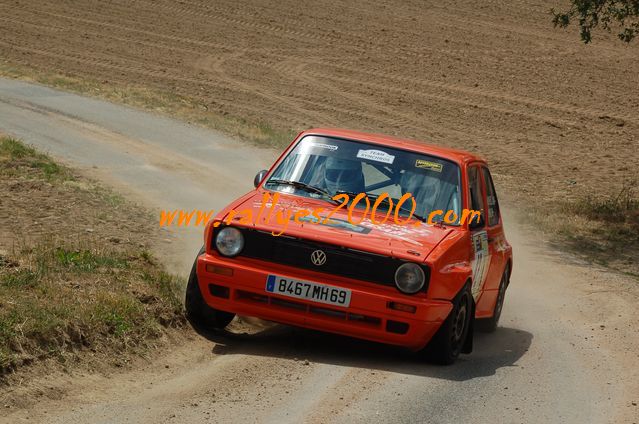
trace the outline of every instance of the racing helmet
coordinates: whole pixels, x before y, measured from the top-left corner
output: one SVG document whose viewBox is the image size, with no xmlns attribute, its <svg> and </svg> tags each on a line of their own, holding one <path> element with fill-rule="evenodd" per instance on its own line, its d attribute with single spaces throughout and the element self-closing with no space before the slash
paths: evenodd
<svg viewBox="0 0 639 424">
<path fill-rule="evenodd" d="M 329 192 L 334 193 L 339 190 L 356 193 L 358 194 L 364 191 L 364 178 L 362 170 L 361 162 L 357 161 L 332 157 L 328 157 L 325 162 L 324 175 L 325 184 L 326 188 Z"/>
</svg>

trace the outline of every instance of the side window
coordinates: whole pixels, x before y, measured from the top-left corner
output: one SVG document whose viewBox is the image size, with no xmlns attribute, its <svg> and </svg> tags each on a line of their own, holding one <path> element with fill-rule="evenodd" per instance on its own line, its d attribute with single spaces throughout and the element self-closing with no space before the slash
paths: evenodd
<svg viewBox="0 0 639 424">
<path fill-rule="evenodd" d="M 482 171 L 484 175 L 484 179 L 486 187 L 487 200 L 488 212 L 488 225 L 493 226 L 499 224 L 500 218 L 500 214 L 498 202 L 492 179 L 490 173 L 488 169 L 482 166 Z"/>
<path fill-rule="evenodd" d="M 479 167 L 475 166 L 469 167 L 468 173 L 470 193 L 470 209 L 481 212 L 479 224 L 475 228 L 485 227 L 485 211 L 484 198 L 482 188 L 481 176 L 479 172 Z"/>
</svg>

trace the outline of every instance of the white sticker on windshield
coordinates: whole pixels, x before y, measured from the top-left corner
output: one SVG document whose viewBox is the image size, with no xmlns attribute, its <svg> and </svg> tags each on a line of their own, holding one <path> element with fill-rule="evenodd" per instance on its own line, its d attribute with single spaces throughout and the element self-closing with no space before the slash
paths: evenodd
<svg viewBox="0 0 639 424">
<path fill-rule="evenodd" d="M 372 149 L 367 150 L 359 150 L 356 157 L 370 160 L 391 164 L 395 161 L 394 160 L 395 156 L 389 154 L 383 151 Z"/>
<path fill-rule="evenodd" d="M 321 143 L 310 143 L 311 146 L 321 148 L 327 149 L 331 151 L 334 151 L 338 149 L 338 146 Z"/>
</svg>

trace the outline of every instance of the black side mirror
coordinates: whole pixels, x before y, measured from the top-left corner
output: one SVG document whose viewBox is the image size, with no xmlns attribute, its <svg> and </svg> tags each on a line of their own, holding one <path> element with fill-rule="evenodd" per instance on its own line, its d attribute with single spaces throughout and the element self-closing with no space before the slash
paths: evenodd
<svg viewBox="0 0 639 424">
<path fill-rule="evenodd" d="M 483 214 L 481 215 L 480 215 L 479 219 L 473 219 L 469 224 L 469 229 L 471 230 L 483 228 L 485 224 L 484 218 Z"/>
<path fill-rule="evenodd" d="M 260 183 L 261 183 L 268 171 L 266 170 L 262 170 L 258 172 L 254 178 L 254 187 L 256 187 L 257 188 Z"/>
</svg>

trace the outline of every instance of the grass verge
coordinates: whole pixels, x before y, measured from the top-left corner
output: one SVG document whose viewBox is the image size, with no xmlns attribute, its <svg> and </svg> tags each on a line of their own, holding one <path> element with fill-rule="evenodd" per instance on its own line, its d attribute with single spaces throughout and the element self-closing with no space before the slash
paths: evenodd
<svg viewBox="0 0 639 424">
<path fill-rule="evenodd" d="M 153 226 L 137 209 L 103 189 L 97 191 L 92 184 L 75 175 L 72 171 L 17 140 L 5 137 L 0 139 L 0 196 L 9 201 L 0 205 L 0 356 L 0 377 L 35 361 L 53 358 L 67 364 L 84 350 L 107 355 L 115 363 L 133 352 L 139 352 L 166 333 L 167 328 L 181 326 L 185 322 L 181 302 L 183 282 L 163 269 L 149 252 L 146 242 Z M 82 230 L 85 225 L 91 225 L 91 231 Z M 112 219 L 99 218 L 106 214 Z M 139 229 L 137 233 L 127 226 Z"/>
<path fill-rule="evenodd" d="M 567 201 L 549 213 L 546 209 L 534 208 L 530 210 L 528 216 L 534 224 L 539 226 L 551 235 L 551 243 L 589 262 L 614 269 L 633 277 L 639 280 L 639 195 L 636 181 L 627 180 L 621 190 L 608 196 L 597 196 L 590 193 L 584 193 L 575 200 Z"/>
<path fill-rule="evenodd" d="M 38 178 L 42 178 L 50 182 L 72 180 L 73 178 L 70 172 L 65 168 L 57 164 L 46 155 L 36 152 L 33 148 L 28 146 L 13 138 L 4 137 L 0 139 L 0 160 L 2 163 L 1 174 L 7 177 L 27 176 Z"/>
</svg>

